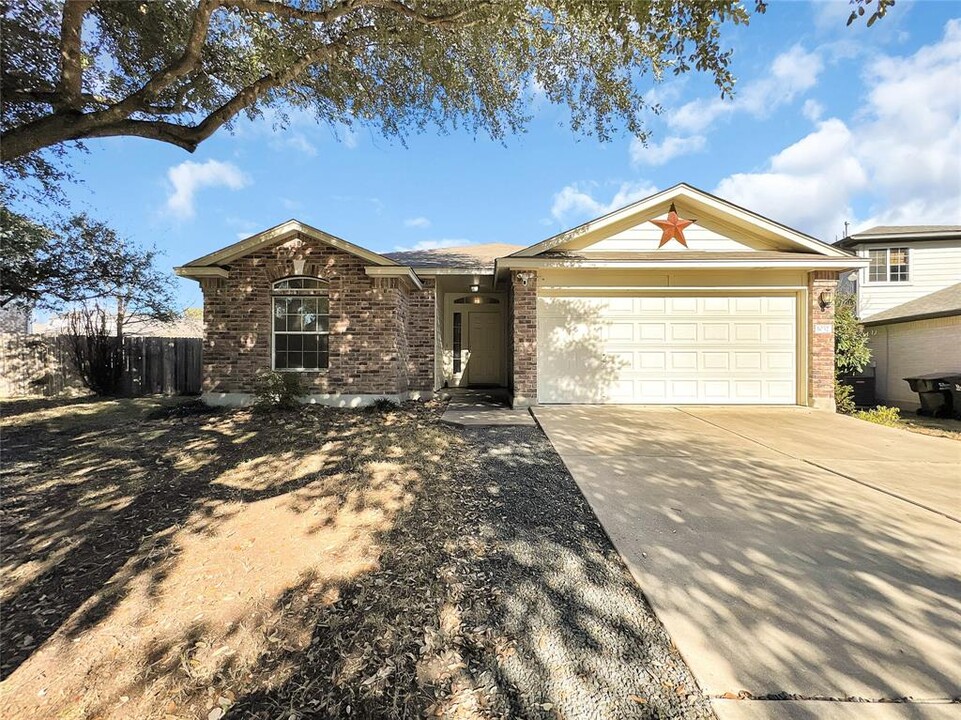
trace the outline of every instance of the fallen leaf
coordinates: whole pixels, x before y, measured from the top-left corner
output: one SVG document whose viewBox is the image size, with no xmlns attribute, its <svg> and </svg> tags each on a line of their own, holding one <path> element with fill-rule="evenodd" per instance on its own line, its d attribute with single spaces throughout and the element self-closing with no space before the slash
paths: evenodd
<svg viewBox="0 0 961 720">
<path fill-rule="evenodd" d="M 629 699 L 638 704 L 647 704 L 647 698 L 641 696 L 635 695 L 629 695 Z"/>
</svg>

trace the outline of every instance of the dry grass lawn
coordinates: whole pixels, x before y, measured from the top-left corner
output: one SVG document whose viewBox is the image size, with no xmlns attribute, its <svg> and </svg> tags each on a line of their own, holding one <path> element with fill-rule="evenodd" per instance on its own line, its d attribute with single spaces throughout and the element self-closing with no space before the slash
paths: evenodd
<svg viewBox="0 0 961 720">
<path fill-rule="evenodd" d="M 454 429 L 439 422 L 440 406 L 428 404 L 383 411 L 308 408 L 285 414 L 257 415 L 241 410 L 212 412 L 193 400 L 105 400 L 4 402 L 0 582 L 3 645 L 0 714 L 5 720 L 163 719 L 456 718 L 710 717 L 710 707 L 552 447 L 537 427 Z"/>
<path fill-rule="evenodd" d="M 217 717 L 242 694 L 283 683 L 293 666 L 285 660 L 310 645 L 318 613 L 341 601 L 341 588 L 377 567 L 385 540 L 418 497 L 449 480 L 458 438 L 437 422 L 432 408 L 390 413 L 319 410 L 261 417 L 244 411 L 205 413 L 196 405 L 152 400 L 80 401 L 64 405 L 43 401 L 4 403 L 2 592 L 4 653 L 1 715 L 6 718 Z M 412 571 L 435 572 L 428 533 L 406 547 Z M 363 673 L 365 648 L 343 647 L 350 656 L 340 675 Z M 411 604 L 421 606 L 437 599 L 416 596 Z M 360 677 L 358 684 L 375 685 L 381 678 Z"/>
</svg>

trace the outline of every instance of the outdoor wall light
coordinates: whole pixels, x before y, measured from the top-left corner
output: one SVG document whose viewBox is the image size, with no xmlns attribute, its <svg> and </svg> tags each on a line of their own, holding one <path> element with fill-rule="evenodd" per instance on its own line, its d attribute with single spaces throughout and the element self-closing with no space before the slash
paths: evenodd
<svg viewBox="0 0 961 720">
<path fill-rule="evenodd" d="M 821 291 L 818 297 L 819 305 L 822 310 L 829 308 L 833 304 L 834 295 L 833 291 L 827 289 L 822 291 Z"/>
<path fill-rule="evenodd" d="M 470 291 L 475 293 L 480 291 L 479 290 L 479 284 L 474 284 L 470 285 Z"/>
</svg>

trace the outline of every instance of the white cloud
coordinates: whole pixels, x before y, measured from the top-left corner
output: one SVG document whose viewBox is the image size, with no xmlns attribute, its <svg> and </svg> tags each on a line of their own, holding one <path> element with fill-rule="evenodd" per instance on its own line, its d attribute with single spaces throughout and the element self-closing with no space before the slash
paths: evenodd
<svg viewBox="0 0 961 720">
<path fill-rule="evenodd" d="M 417 243 L 411 246 L 398 246 L 394 249 L 398 251 L 415 251 L 432 250 L 441 248 L 460 247 L 472 244 L 470 240 L 461 238 L 440 238 L 442 239 L 425 240 Z"/>
<path fill-rule="evenodd" d="M 700 133 L 720 117 L 738 112 L 745 112 L 756 118 L 766 117 L 776 108 L 790 102 L 800 94 L 815 86 L 824 65 L 819 53 L 806 51 L 801 45 L 796 45 L 775 58 L 767 74 L 747 84 L 730 100 L 723 100 L 719 98 L 699 99 L 689 102 L 669 114 L 667 118 L 668 124 L 676 130 L 691 133 Z"/>
<path fill-rule="evenodd" d="M 407 227 L 414 228 L 428 228 L 431 226 L 431 222 L 428 218 L 421 216 L 405 219 L 403 224 Z"/>
<path fill-rule="evenodd" d="M 235 165 L 211 159 L 203 163 L 186 161 L 168 170 L 167 177 L 173 187 L 173 191 L 167 200 L 167 208 L 179 218 L 187 219 L 195 215 L 194 197 L 198 190 L 207 187 L 226 187 L 232 190 L 238 190 L 250 184 L 249 178 Z"/>
<path fill-rule="evenodd" d="M 736 174 L 722 180 L 716 191 L 719 195 L 772 216 L 828 241 L 843 232 L 843 220 L 851 221 L 855 230 L 875 224 L 947 224 L 961 222 L 961 85 L 956 81 L 961 71 L 961 19 L 947 22 L 942 40 L 922 48 L 910 57 L 877 57 L 868 65 L 866 101 L 849 124 L 833 117 L 819 123 L 816 130 L 771 158 L 764 172 Z M 870 201 L 865 217 L 857 218 L 851 206 L 862 197 Z"/>
<path fill-rule="evenodd" d="M 270 146 L 276 150 L 282 149 L 286 147 L 295 150 L 298 154 L 314 157 L 319 153 L 316 147 L 303 133 L 286 130 L 276 136 L 275 140 L 271 141 Z"/>
<path fill-rule="evenodd" d="M 566 186 L 554 195 L 551 211 L 552 218 L 561 223 L 576 221 L 581 221 L 604 215 L 644 198 L 657 192 L 657 188 L 645 182 L 636 183 L 622 182 L 609 202 L 600 201 L 594 197 L 591 191 L 596 188 L 596 184 L 573 184 Z"/>
<path fill-rule="evenodd" d="M 671 112 L 667 117 L 668 125 L 677 130 L 692 133 L 698 133 L 703 131 L 715 121 L 721 115 L 733 112 L 734 108 L 733 101 L 727 101 L 716 98 L 708 100 L 698 99 L 690 102 Z"/>
<path fill-rule="evenodd" d="M 706 142 L 705 136 L 693 135 L 688 137 L 674 136 L 669 136 L 660 143 L 650 143 L 646 146 L 637 138 L 633 138 L 629 150 L 631 162 L 637 165 L 642 164 L 658 166 L 664 164 L 676 157 L 694 153 L 704 149 Z"/>
<path fill-rule="evenodd" d="M 816 100 L 812 99 L 807 99 L 802 108 L 802 112 L 805 117 L 813 122 L 820 120 L 824 112 L 824 108 L 822 104 Z"/>
<path fill-rule="evenodd" d="M 851 215 L 850 200 L 854 193 L 867 188 L 868 178 L 866 171 L 853 152 L 853 137 L 846 125 L 836 118 L 821 123 L 816 131 L 772 157 L 768 168 L 765 172 L 736 174 L 722 180 L 715 192 L 722 197 L 825 239 L 832 239 L 837 230 Z"/>
</svg>

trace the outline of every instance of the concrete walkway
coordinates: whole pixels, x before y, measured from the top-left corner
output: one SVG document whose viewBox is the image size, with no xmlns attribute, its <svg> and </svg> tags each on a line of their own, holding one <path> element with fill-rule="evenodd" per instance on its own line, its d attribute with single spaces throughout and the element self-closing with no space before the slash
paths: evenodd
<svg viewBox="0 0 961 720">
<path fill-rule="evenodd" d="M 508 390 L 501 389 L 458 389 L 444 390 L 450 397 L 450 402 L 441 419 L 446 423 L 463 426 L 501 426 L 524 425 L 532 426 L 536 424 L 528 409 L 511 409 Z"/>
<path fill-rule="evenodd" d="M 961 718 L 961 705 L 946 703 L 961 695 L 961 523 L 961 442 L 872 425 L 856 419 L 799 408 L 685 408 L 558 406 L 536 408 L 534 413 L 642 587 L 721 718 Z M 849 697 L 879 700 L 910 697 L 923 703 L 866 705 L 818 700 Z M 750 701 L 721 699 L 743 691 L 757 696 L 797 696 L 808 701 Z"/>
</svg>

